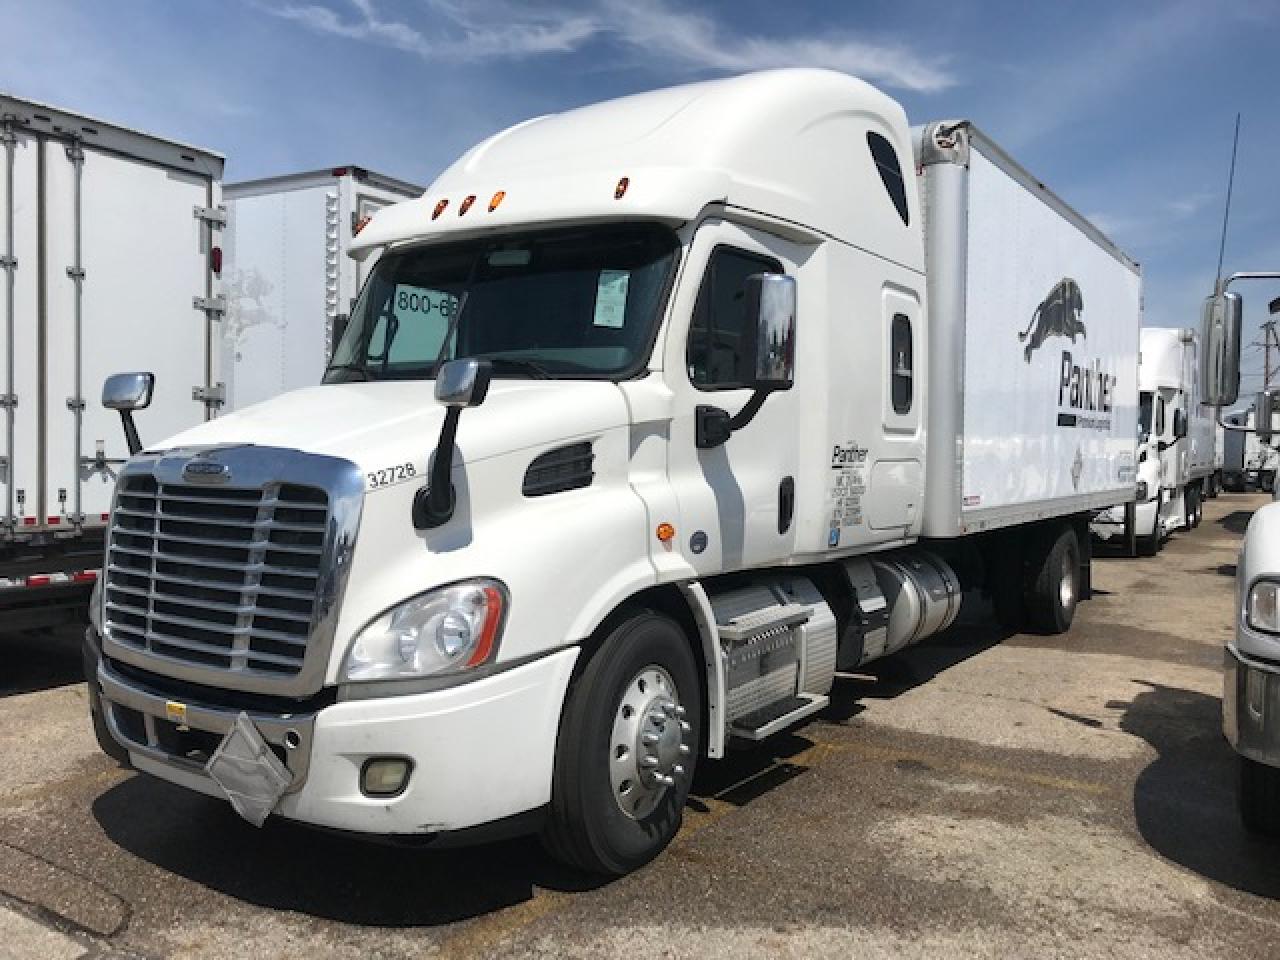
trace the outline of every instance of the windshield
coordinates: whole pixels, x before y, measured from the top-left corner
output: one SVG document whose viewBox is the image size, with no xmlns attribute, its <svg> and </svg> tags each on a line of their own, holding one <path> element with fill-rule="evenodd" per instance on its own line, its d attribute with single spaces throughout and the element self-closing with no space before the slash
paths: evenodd
<svg viewBox="0 0 1280 960">
<path fill-rule="evenodd" d="M 1146 439 L 1151 432 L 1153 405 L 1153 396 L 1151 392 L 1145 391 L 1140 394 L 1139 405 L 1138 438 L 1140 442 Z"/>
<path fill-rule="evenodd" d="M 324 383 L 370 380 L 434 378 L 437 362 L 466 356 L 493 360 L 495 376 L 617 377 L 633 374 L 648 357 L 675 264 L 678 243 L 671 230 L 655 224 L 628 224 L 557 230 L 419 247 L 384 255 L 375 266 L 325 374 Z M 456 330 L 449 330 L 456 313 Z"/>
</svg>

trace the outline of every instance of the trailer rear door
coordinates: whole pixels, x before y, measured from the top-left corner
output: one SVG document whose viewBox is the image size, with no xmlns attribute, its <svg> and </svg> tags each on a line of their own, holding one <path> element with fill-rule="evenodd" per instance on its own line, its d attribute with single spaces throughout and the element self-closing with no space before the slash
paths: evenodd
<svg viewBox="0 0 1280 960">
<path fill-rule="evenodd" d="M 38 401 L 37 397 L 39 346 L 37 325 L 33 321 L 39 310 L 39 239 L 38 235 L 39 143 L 37 138 L 11 126 L 4 130 L 4 170 L 0 180 L 0 256 L 9 264 L 0 271 L 0 400 L 4 405 L 0 447 L 0 530 L 19 530 L 34 523 L 37 510 L 38 464 Z"/>
<path fill-rule="evenodd" d="M 128 456 L 118 415 L 100 406 L 101 385 L 108 374 L 128 370 L 153 371 L 157 379 L 152 406 L 137 418 L 143 443 L 160 441 L 205 419 L 207 406 L 193 391 L 208 386 L 206 314 L 192 305 L 195 297 L 205 297 L 208 272 L 208 227 L 194 212 L 211 206 L 211 180 L 198 174 L 172 170 L 87 147 L 78 150 L 51 143 L 46 151 L 45 204 L 48 311 L 46 321 L 46 446 L 45 512 L 50 523 L 66 523 L 79 512 L 90 522 L 100 522 L 110 506 L 113 477 L 110 466 Z M 81 306 L 77 312 L 77 285 L 81 285 Z"/>
</svg>

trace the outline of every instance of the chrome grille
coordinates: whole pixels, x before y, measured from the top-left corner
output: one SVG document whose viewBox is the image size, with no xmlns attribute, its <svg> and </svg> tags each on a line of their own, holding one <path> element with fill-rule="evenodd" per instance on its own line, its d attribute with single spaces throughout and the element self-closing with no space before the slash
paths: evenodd
<svg viewBox="0 0 1280 960">
<path fill-rule="evenodd" d="M 106 631 L 112 641 L 127 649 L 149 652 L 205 668 L 295 676 L 301 671 L 317 616 L 330 511 L 329 497 L 323 489 L 292 483 L 269 483 L 258 489 L 166 483 L 151 474 L 127 473 L 119 479 L 104 574 Z"/>
</svg>

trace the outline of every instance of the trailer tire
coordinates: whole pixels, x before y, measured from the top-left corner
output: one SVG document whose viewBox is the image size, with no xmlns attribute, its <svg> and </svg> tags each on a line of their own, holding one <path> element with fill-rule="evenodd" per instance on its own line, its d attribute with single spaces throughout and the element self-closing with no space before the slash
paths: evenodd
<svg viewBox="0 0 1280 960">
<path fill-rule="evenodd" d="M 1280 769 L 1265 765 L 1243 756 L 1238 756 L 1239 779 L 1238 784 L 1238 797 L 1239 811 L 1242 823 L 1249 832 L 1270 837 L 1280 836 Z"/>
<path fill-rule="evenodd" d="M 1082 579 L 1080 545 L 1074 529 L 1068 526 L 1051 529 L 1030 558 L 1025 603 L 1029 623 L 1043 634 L 1059 634 L 1067 632 L 1071 625 L 1079 598 Z M 1053 529 L 1057 529 L 1057 535 L 1053 537 Z"/>
<path fill-rule="evenodd" d="M 553 858 L 591 874 L 621 877 L 647 863 L 666 847 L 678 831 L 694 773 L 701 728 L 701 685 L 689 640 L 674 619 L 650 610 L 640 610 L 613 626 L 586 665 L 569 694 L 561 720 L 548 820 L 542 834 L 543 846 Z M 656 771 L 641 763 L 641 750 L 662 757 Z M 660 735 L 660 744 L 643 748 L 639 736 Z M 666 785 L 654 782 L 658 773 L 674 781 Z"/>
</svg>

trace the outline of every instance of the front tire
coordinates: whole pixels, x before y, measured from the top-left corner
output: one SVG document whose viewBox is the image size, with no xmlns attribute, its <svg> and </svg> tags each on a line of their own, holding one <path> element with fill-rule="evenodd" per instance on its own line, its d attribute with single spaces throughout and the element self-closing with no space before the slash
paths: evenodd
<svg viewBox="0 0 1280 960">
<path fill-rule="evenodd" d="M 1280 836 L 1280 770 L 1242 756 L 1238 756 L 1239 773 L 1238 790 L 1239 811 L 1243 825 L 1249 832 L 1270 837 Z"/>
<path fill-rule="evenodd" d="M 1036 629 L 1045 634 L 1060 634 L 1068 631 L 1074 618 L 1081 584 L 1080 547 L 1075 531 L 1069 527 L 1062 527 L 1049 544 L 1047 550 L 1037 551 L 1030 564 L 1025 606 L 1029 622 Z"/>
<path fill-rule="evenodd" d="M 676 622 L 664 615 L 644 609 L 612 628 L 586 665 L 569 695 L 560 725 L 549 819 L 542 838 L 547 851 L 559 861 L 593 874 L 619 876 L 635 870 L 657 856 L 678 833 L 695 768 L 701 725 L 701 688 L 690 642 Z"/>
</svg>

